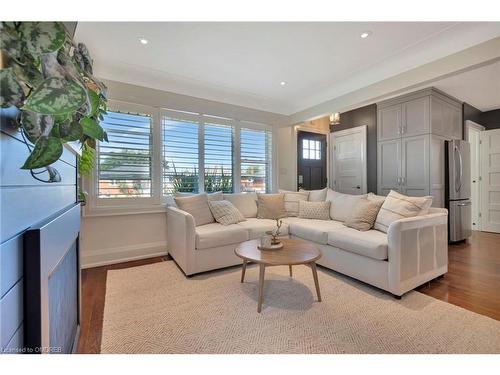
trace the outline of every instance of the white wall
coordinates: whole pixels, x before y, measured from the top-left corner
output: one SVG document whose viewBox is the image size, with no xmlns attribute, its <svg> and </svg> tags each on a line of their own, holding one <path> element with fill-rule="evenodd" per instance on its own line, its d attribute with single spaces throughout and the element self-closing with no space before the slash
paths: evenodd
<svg viewBox="0 0 500 375">
<path fill-rule="evenodd" d="M 81 235 L 81 248 L 82 266 L 86 268 L 167 254 L 167 246 L 166 237 L 167 229 L 165 212 L 134 214 L 116 214 L 105 216 L 99 216 L 87 210 L 82 218 Z M 105 81 L 109 90 L 108 97 L 113 100 L 156 107 L 169 108 L 215 115 L 268 124 L 278 127 L 288 124 L 288 117 L 282 115 L 183 95 L 112 81 Z"/>
</svg>

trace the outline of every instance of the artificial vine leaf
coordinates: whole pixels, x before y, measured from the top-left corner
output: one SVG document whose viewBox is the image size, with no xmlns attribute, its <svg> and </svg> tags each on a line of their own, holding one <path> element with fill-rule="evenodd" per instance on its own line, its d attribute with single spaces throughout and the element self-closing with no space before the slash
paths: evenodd
<svg viewBox="0 0 500 375">
<path fill-rule="evenodd" d="M 66 34 L 64 26 L 61 22 L 21 22 L 20 31 L 27 48 L 30 53 L 35 56 L 56 51 L 63 46 L 66 39 Z"/>
<path fill-rule="evenodd" d="M 24 92 L 16 76 L 11 68 L 9 68 L 0 70 L 0 105 L 3 109 L 12 105 L 17 107 L 21 106 L 23 101 L 25 97 Z"/>
<path fill-rule="evenodd" d="M 93 73 L 93 67 L 92 69 L 93 62 L 91 58 L 88 50 L 85 44 L 81 43 L 78 43 L 78 48 L 79 54 L 83 63 L 84 71 L 90 75 L 94 74 Z"/>
<path fill-rule="evenodd" d="M 53 128 L 54 124 L 54 120 L 52 116 L 48 115 L 40 115 L 40 114 L 28 111 L 22 111 L 21 116 L 21 124 L 23 129 L 26 136 L 32 143 L 36 143 L 39 138 L 43 136 L 48 136 L 51 132 Z"/>
<path fill-rule="evenodd" d="M 99 108 L 100 101 L 99 97 L 94 91 L 89 89 L 88 92 L 91 108 L 90 112 L 91 116 L 93 116 L 98 113 L 97 112 Z"/>
<path fill-rule="evenodd" d="M 41 62 L 42 70 L 44 74 L 44 77 L 48 78 L 50 77 L 65 78 L 66 74 L 65 70 L 59 63 L 57 59 L 57 51 L 52 53 L 46 53 L 41 56 Z"/>
<path fill-rule="evenodd" d="M 35 90 L 29 97 L 25 104 L 24 109 L 43 114 L 62 114 L 75 111 L 85 103 L 87 97 L 84 89 L 75 82 L 68 82 L 64 79 L 52 77 L 47 79 L 39 86 Z"/>
<path fill-rule="evenodd" d="M 32 169 L 41 168 L 49 165 L 53 163 L 59 159 L 63 151 L 63 147 L 60 139 L 55 137 L 51 137 L 43 136 L 38 139 L 33 150 L 21 169 Z"/>
<path fill-rule="evenodd" d="M 18 37 L 16 32 L 10 28 L 2 25 L 0 28 L 1 35 L 0 42 L 0 48 L 6 51 L 11 58 L 18 59 L 21 57 L 21 44 Z"/>
<path fill-rule="evenodd" d="M 37 86 L 42 82 L 43 82 L 43 78 L 41 73 L 35 66 L 31 64 L 27 64 L 23 66 L 15 62 L 12 64 L 12 68 L 18 78 L 29 86 L 33 88 Z"/>
<path fill-rule="evenodd" d="M 59 138 L 64 142 L 71 142 L 80 140 L 83 135 L 83 128 L 78 122 L 66 121 L 55 125 L 52 133 Z"/>
<path fill-rule="evenodd" d="M 104 131 L 100 125 L 98 125 L 96 121 L 90 118 L 86 117 L 80 120 L 80 124 L 82 125 L 83 130 L 83 134 L 87 135 L 89 137 L 103 141 L 104 139 Z"/>
</svg>

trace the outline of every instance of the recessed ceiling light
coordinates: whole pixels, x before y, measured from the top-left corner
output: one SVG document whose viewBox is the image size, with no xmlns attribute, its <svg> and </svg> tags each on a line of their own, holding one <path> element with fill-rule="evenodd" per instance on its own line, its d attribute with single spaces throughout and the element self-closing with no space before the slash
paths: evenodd
<svg viewBox="0 0 500 375">
<path fill-rule="evenodd" d="M 148 40 L 144 38 L 139 38 L 140 43 L 144 45 L 148 44 Z"/>
<path fill-rule="evenodd" d="M 285 81 L 281 81 L 280 84 L 281 86 L 285 86 L 286 84 L 286 82 Z"/>
<path fill-rule="evenodd" d="M 364 32 L 360 34 L 360 37 L 364 39 L 368 38 L 372 33 L 371 31 L 364 31 Z"/>
</svg>

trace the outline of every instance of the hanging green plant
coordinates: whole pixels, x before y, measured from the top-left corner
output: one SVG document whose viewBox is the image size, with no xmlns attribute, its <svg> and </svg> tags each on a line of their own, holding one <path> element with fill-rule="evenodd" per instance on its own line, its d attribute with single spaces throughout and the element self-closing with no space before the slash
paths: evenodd
<svg viewBox="0 0 500 375">
<path fill-rule="evenodd" d="M 17 120 L 24 137 L 33 144 L 29 147 L 31 153 L 21 168 L 31 170 L 45 167 L 49 173 L 49 182 L 59 181 L 59 174 L 50 165 L 58 160 L 63 152 L 63 143 L 79 141 L 82 148 L 82 155 L 78 159 L 80 174 L 90 174 L 94 164 L 96 140 L 107 141 L 107 134 L 98 123 L 107 108 L 107 89 L 105 85 L 93 77 L 92 60 L 85 45 L 81 43 L 75 44 L 68 34 L 61 22 L 0 22 L 0 31 L 1 66 L 0 75 L 0 107 L 5 108 L 15 106 L 20 110 Z"/>
</svg>

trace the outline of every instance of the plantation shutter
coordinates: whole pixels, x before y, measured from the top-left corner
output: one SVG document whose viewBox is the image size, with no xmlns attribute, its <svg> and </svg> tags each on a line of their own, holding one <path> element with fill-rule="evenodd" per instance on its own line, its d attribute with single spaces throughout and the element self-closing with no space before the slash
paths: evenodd
<svg viewBox="0 0 500 375">
<path fill-rule="evenodd" d="M 226 119 L 221 119 L 205 116 L 204 119 L 204 190 L 208 193 L 220 191 L 227 192 L 233 192 L 233 187 L 232 179 L 233 173 L 233 126 L 222 122 Z"/>
<path fill-rule="evenodd" d="M 242 127 L 240 134 L 241 172 L 241 191 L 269 192 L 271 184 L 271 174 L 272 134 L 270 130 L 264 129 L 255 129 Z"/>
<path fill-rule="evenodd" d="M 150 115 L 132 114 L 108 111 L 100 123 L 108 135 L 109 142 L 100 142 L 98 158 L 98 198 L 107 198 L 152 197 L 152 192 L 151 184 L 152 146 L 151 126 L 152 120 Z"/>
<path fill-rule="evenodd" d="M 196 115 L 173 111 L 164 111 L 162 117 L 162 130 L 163 152 L 162 164 L 163 176 L 163 189 L 164 195 L 186 192 L 187 193 L 199 193 L 199 170 L 198 166 L 199 160 L 198 140 L 199 126 Z"/>
</svg>

